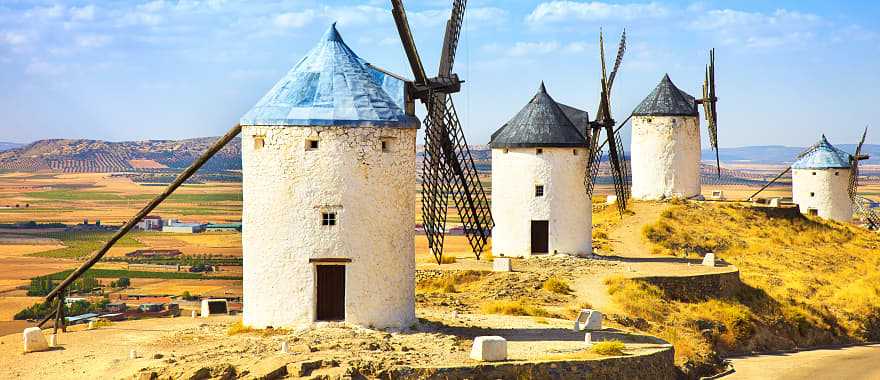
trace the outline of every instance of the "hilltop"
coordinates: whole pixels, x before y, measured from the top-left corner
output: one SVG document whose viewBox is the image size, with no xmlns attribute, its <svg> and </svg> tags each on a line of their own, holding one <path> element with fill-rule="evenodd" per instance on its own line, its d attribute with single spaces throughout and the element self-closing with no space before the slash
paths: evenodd
<svg viewBox="0 0 880 380">
<path fill-rule="evenodd" d="M 68 173 L 111 172 L 185 168 L 213 143 L 217 139 L 212 137 L 181 140 L 156 140 L 121 142 L 110 142 L 98 140 L 70 139 L 60 139 L 42 140 L 17 148 L 0 152 L 0 169 L 27 171 L 49 170 Z M 212 171 L 241 169 L 241 140 L 236 138 L 205 165 L 205 170 Z"/>
</svg>

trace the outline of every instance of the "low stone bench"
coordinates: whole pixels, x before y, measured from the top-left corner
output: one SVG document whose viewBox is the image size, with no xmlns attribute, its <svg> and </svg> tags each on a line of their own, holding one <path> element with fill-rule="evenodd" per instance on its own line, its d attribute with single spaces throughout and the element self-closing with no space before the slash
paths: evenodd
<svg viewBox="0 0 880 380">
<path fill-rule="evenodd" d="M 212 315 L 226 315 L 229 313 L 229 309 L 227 300 L 223 299 L 207 299 L 201 301 L 201 317 L 208 317 Z"/>
<path fill-rule="evenodd" d="M 474 339 L 473 345 L 470 356 L 471 359 L 479 361 L 502 361 L 507 359 L 507 342 L 503 337 L 497 336 L 479 336 Z"/>
<path fill-rule="evenodd" d="M 28 353 L 49 350 L 49 344 L 39 327 L 30 327 L 23 330 L 23 336 L 24 352 Z"/>
<path fill-rule="evenodd" d="M 493 272 L 512 272 L 512 264 L 510 258 L 493 258 Z"/>
</svg>

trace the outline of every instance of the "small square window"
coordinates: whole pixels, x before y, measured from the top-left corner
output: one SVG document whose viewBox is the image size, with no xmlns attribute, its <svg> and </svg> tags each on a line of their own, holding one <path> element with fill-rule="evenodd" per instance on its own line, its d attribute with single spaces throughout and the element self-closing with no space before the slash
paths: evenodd
<svg viewBox="0 0 880 380">
<path fill-rule="evenodd" d="M 319 141 L 317 140 L 311 139 L 306 141 L 306 150 L 317 150 L 319 147 Z"/>
<path fill-rule="evenodd" d="M 384 140 L 382 140 L 381 143 L 381 148 L 382 152 L 388 152 L 389 150 L 389 145 L 388 141 Z"/>
<path fill-rule="evenodd" d="M 255 135 L 254 137 L 253 135 L 254 143 L 254 148 L 255 150 L 262 149 L 265 145 L 265 137 L 260 135 Z"/>
<path fill-rule="evenodd" d="M 810 194 L 811 197 L 814 197 L 815 195 L 814 191 L 813 193 L 812 191 Z"/>
<path fill-rule="evenodd" d="M 834 175 L 837 176 L 839 176 L 839 172 L 835 171 Z"/>
<path fill-rule="evenodd" d="M 577 156 L 578 154 L 578 153 L 577 149 L 573 149 L 573 155 Z"/>
<path fill-rule="evenodd" d="M 535 188 L 535 196 L 538 197 L 543 197 L 544 195 L 544 186 L 542 185 L 536 185 Z"/>
<path fill-rule="evenodd" d="M 812 172 L 812 176 L 813 174 L 814 176 L 818 174 L 816 172 Z"/>
<path fill-rule="evenodd" d="M 505 148 L 504 150 L 503 148 L 503 153 L 505 153 L 505 154 L 509 152 L 509 149 Z"/>
<path fill-rule="evenodd" d="M 335 226 L 337 221 L 337 216 L 335 212 L 325 212 L 323 213 L 322 214 L 322 222 L 321 222 L 323 226 Z"/>
<path fill-rule="evenodd" d="M 539 148 L 537 149 L 536 150 L 536 154 L 541 155 L 539 154 L 543 154 L 543 149 Z"/>
</svg>

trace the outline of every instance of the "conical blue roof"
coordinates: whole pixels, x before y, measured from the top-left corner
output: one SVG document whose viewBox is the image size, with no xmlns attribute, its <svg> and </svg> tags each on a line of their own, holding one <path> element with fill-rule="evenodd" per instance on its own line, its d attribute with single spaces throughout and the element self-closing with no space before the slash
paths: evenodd
<svg viewBox="0 0 880 380">
<path fill-rule="evenodd" d="M 249 111 L 240 120 L 240 125 L 323 126 L 370 126 L 418 128 L 418 119 L 404 112 L 404 81 L 373 68 L 360 58 L 347 46 L 333 23 L 316 46 L 298 63 Z"/>
<path fill-rule="evenodd" d="M 851 164 L 850 160 L 851 156 L 850 154 L 833 146 L 829 143 L 823 134 L 820 141 L 809 149 L 798 158 L 792 166 L 793 169 L 819 169 L 842 168 L 850 168 Z"/>
</svg>

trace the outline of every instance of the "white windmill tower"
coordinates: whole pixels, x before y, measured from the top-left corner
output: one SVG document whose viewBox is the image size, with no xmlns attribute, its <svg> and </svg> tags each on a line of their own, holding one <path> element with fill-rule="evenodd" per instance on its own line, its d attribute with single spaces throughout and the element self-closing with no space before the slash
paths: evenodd
<svg viewBox="0 0 880 380">
<path fill-rule="evenodd" d="M 655 200 L 670 198 L 688 198 L 701 194 L 700 163 L 701 150 L 699 113 L 694 97 L 677 88 L 666 74 L 657 86 L 641 103 L 632 114 L 631 164 L 632 168 L 632 197 L 636 199 Z"/>
<path fill-rule="evenodd" d="M 243 159 L 243 323 L 253 327 L 305 326 L 317 321 L 344 321 L 377 327 L 408 327 L 414 320 L 414 215 L 415 143 L 419 120 L 404 111 L 404 82 L 366 64 L 344 42 L 333 25 L 314 48 L 241 119 Z"/>
<path fill-rule="evenodd" d="M 589 121 L 587 112 L 557 103 L 548 93 L 543 82 L 535 96 L 508 122 L 493 134 L 489 145 L 492 150 L 492 214 L 496 224 L 493 230 L 493 254 L 497 256 L 529 257 L 533 254 L 550 253 L 584 254 L 591 251 L 591 225 L 592 211 L 590 198 L 584 190 L 584 174 L 587 168 L 588 143 L 584 135 Z"/>
<path fill-rule="evenodd" d="M 798 206 L 801 213 L 844 222 L 850 222 L 853 217 L 853 206 L 857 184 L 859 152 L 863 142 L 859 144 L 856 154 L 852 155 L 831 145 L 823 134 L 818 143 L 814 145 L 801 154 L 791 167 L 792 173 L 792 190 L 793 200 Z"/>
</svg>

